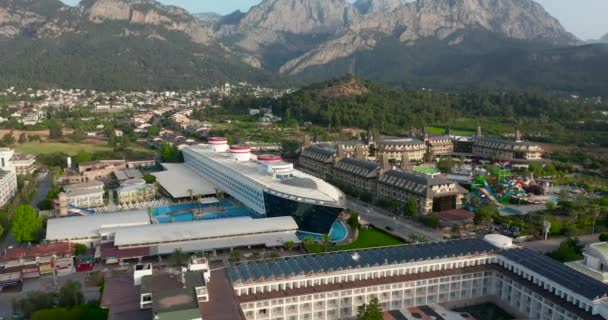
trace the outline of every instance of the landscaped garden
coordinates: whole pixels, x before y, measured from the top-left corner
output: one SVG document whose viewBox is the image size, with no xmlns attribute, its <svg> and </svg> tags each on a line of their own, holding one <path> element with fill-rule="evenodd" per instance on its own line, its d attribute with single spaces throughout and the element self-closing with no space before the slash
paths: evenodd
<svg viewBox="0 0 608 320">
<path fill-rule="evenodd" d="M 336 246 L 332 244 L 316 243 L 306 243 L 305 246 L 306 250 L 310 253 L 319 253 L 329 251 L 339 251 L 359 249 L 405 244 L 406 242 L 383 231 L 375 228 L 371 228 L 367 229 L 363 229 L 359 230 L 358 238 L 350 244 Z"/>
</svg>

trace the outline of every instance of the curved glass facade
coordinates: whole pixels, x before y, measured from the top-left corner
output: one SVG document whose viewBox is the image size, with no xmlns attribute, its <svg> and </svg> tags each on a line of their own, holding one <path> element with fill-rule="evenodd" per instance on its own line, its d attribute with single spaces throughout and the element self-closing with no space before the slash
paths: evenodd
<svg viewBox="0 0 608 320">
<path fill-rule="evenodd" d="M 264 197 L 267 217 L 291 216 L 297 223 L 301 231 L 323 234 L 328 234 L 330 231 L 334 222 L 343 209 L 341 208 L 330 207 L 301 202 L 281 198 L 265 192 Z"/>
</svg>

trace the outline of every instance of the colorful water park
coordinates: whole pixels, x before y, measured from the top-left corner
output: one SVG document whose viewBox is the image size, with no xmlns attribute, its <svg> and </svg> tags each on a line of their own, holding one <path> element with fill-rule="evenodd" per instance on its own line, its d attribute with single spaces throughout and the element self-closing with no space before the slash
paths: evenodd
<svg viewBox="0 0 608 320">
<path fill-rule="evenodd" d="M 490 202 L 500 208 L 505 208 L 506 205 L 513 204 L 523 205 L 530 204 L 546 204 L 548 200 L 546 197 L 539 197 L 525 191 L 530 187 L 535 184 L 534 180 L 530 178 L 520 179 L 513 176 L 510 170 L 503 165 L 497 164 L 499 168 L 494 176 L 478 176 L 475 181 L 471 189 L 474 195 L 479 197 L 484 201 Z"/>
</svg>

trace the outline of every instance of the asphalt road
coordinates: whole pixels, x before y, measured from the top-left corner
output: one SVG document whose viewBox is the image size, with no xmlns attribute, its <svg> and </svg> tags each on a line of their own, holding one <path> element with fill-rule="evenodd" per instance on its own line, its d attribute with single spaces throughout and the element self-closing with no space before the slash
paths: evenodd
<svg viewBox="0 0 608 320">
<path fill-rule="evenodd" d="M 432 241 L 443 241 L 442 235 L 439 233 L 417 225 L 410 221 L 401 217 L 397 217 L 382 209 L 356 200 L 348 197 L 348 208 L 359 212 L 360 216 L 367 221 L 378 228 L 386 230 L 386 225 L 392 228 L 391 232 L 401 237 L 406 238 L 412 235 L 423 236 Z"/>
</svg>

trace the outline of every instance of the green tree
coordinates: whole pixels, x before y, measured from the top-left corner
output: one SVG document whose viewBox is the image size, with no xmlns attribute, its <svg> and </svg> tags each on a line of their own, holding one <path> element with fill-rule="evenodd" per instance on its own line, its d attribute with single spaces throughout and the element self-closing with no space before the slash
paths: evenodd
<svg viewBox="0 0 608 320">
<path fill-rule="evenodd" d="M 599 241 L 604 242 L 608 241 L 608 233 L 601 233 L 599 236 Z"/>
<path fill-rule="evenodd" d="M 286 242 L 285 243 L 285 248 L 290 251 L 294 249 L 295 245 L 295 242 L 291 240 L 290 240 Z"/>
<path fill-rule="evenodd" d="M 48 125 L 49 129 L 49 135 L 50 139 L 61 139 L 63 136 L 63 127 L 59 122 L 55 120 L 51 120 Z"/>
<path fill-rule="evenodd" d="M 413 198 L 408 198 L 405 205 L 404 212 L 406 215 L 411 217 L 415 216 L 419 214 L 419 206 L 417 201 Z"/>
<path fill-rule="evenodd" d="M 148 126 L 147 132 L 149 136 L 158 136 L 160 131 L 159 127 L 157 125 L 153 125 L 149 127 Z"/>
<path fill-rule="evenodd" d="M 27 242 L 32 242 L 38 240 L 37 237 L 39 234 L 39 229 L 42 228 L 42 222 L 37 213 L 35 209 L 28 205 L 21 205 L 16 209 L 12 223 L 12 231 L 14 236 L 16 240 L 22 243 Z"/>
<path fill-rule="evenodd" d="M 0 141 L 0 145 L 6 147 L 10 147 L 14 146 L 16 141 L 12 133 L 6 133 L 2 138 Z"/>
<path fill-rule="evenodd" d="M 149 174 L 145 174 L 144 177 L 145 182 L 149 184 L 154 184 L 152 183 L 156 182 L 156 177 L 153 175 Z"/>
<path fill-rule="evenodd" d="M 439 227 L 439 217 L 435 214 L 428 214 L 421 217 L 420 220 L 424 225 L 430 228 L 435 229 Z"/>
<path fill-rule="evenodd" d="M 20 299 L 16 299 L 12 302 L 14 310 L 19 311 L 23 314 L 25 318 L 29 318 L 32 314 L 39 310 L 51 308 L 55 306 L 56 302 L 56 297 L 55 293 L 46 292 L 40 291 L 35 291 L 28 293 L 26 297 Z"/>
<path fill-rule="evenodd" d="M 169 258 L 169 260 L 172 266 L 176 267 L 180 267 L 187 266 L 189 261 L 189 257 L 185 252 L 184 254 L 183 250 L 178 248 L 174 250 L 174 251 Z"/>
<path fill-rule="evenodd" d="M 88 249 L 86 245 L 80 243 L 75 245 L 75 255 L 78 256 L 83 255 L 87 252 L 87 248 Z"/>
<path fill-rule="evenodd" d="M 74 158 L 75 163 L 78 164 L 90 161 L 92 160 L 92 155 L 83 150 L 80 150 L 76 155 Z"/>
<path fill-rule="evenodd" d="M 62 307 L 71 308 L 84 302 L 84 296 L 82 292 L 82 287 L 80 282 L 74 281 L 67 281 L 61 288 L 59 292 L 58 299 L 58 305 Z"/>
<path fill-rule="evenodd" d="M 327 251 L 329 246 L 331 243 L 331 239 L 329 235 L 327 234 L 323 234 L 321 238 L 321 242 L 323 246 L 323 252 Z"/>
<path fill-rule="evenodd" d="M 377 297 L 373 297 L 368 304 L 364 304 L 358 307 L 357 310 L 356 320 L 383 320 L 383 314 L 382 309 L 379 304 Z"/>
<path fill-rule="evenodd" d="M 349 225 L 353 231 L 358 230 L 360 226 L 359 217 L 359 213 L 352 211 L 347 221 Z"/>
<path fill-rule="evenodd" d="M 581 244 L 578 238 L 569 238 L 561 243 L 558 249 L 546 254 L 550 257 L 561 262 L 567 262 L 579 260 L 583 258 L 582 252 L 583 252 L 584 245 Z"/>
<path fill-rule="evenodd" d="M 229 260 L 232 262 L 237 262 L 241 260 L 241 255 L 240 251 L 236 250 L 233 250 L 230 254 Z"/>
<path fill-rule="evenodd" d="M 446 173 L 451 173 L 454 166 L 454 163 L 452 159 L 450 158 L 443 158 L 438 162 L 437 167 L 441 172 Z"/>
</svg>

